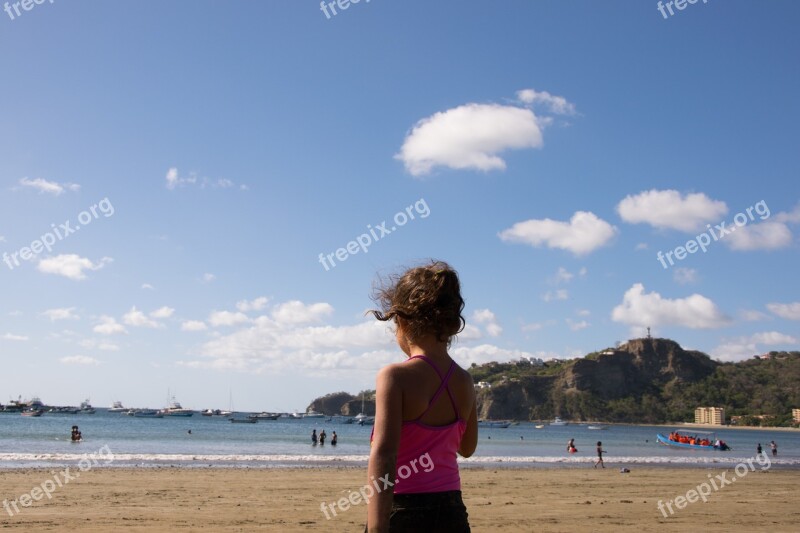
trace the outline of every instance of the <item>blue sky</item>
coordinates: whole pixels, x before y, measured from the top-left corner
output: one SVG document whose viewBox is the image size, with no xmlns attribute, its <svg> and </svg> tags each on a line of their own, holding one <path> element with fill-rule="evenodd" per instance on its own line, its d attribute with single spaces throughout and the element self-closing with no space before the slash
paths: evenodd
<svg viewBox="0 0 800 533">
<path fill-rule="evenodd" d="M 372 388 L 377 368 L 402 358 L 385 326 L 364 318 L 374 277 L 431 257 L 449 261 L 462 275 L 468 326 L 451 352 L 463 365 L 524 357 L 576 357 L 643 334 L 646 328 L 725 361 L 776 349 L 798 349 L 800 300 L 796 278 L 800 224 L 798 165 L 800 6 L 789 1 L 700 1 L 664 19 L 655 2 L 524 1 L 482 2 L 362 1 L 327 19 L 318 2 L 54 2 L 0 15 L 3 111 L 0 115 L 0 250 L 6 254 L 0 264 L 0 401 L 35 395 L 52 404 L 76 404 L 88 396 L 95 405 L 162 406 L 169 390 L 191 408 L 227 407 L 230 393 L 236 409 L 301 410 L 318 394 Z M 67 222 L 80 230 L 19 255 Z M 739 212 L 740 227 L 716 241 L 707 232 L 723 222 L 730 228 Z M 706 248 L 676 259 L 677 247 L 706 240 Z M 366 246 L 351 255 L 346 246 L 360 237 Z"/>
</svg>

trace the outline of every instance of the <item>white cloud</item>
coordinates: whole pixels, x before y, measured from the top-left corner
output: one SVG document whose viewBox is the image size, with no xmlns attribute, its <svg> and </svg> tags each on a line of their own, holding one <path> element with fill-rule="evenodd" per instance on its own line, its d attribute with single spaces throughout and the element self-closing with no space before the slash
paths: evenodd
<svg viewBox="0 0 800 533">
<path fill-rule="evenodd" d="M 40 272 L 59 275 L 66 277 L 73 280 L 83 280 L 87 278 L 84 270 L 96 271 L 101 269 L 112 262 L 112 258 L 106 257 L 102 258 L 98 263 L 94 263 L 87 258 L 83 258 L 75 254 L 63 254 L 56 256 L 40 260 L 37 267 Z"/>
<path fill-rule="evenodd" d="M 516 223 L 510 228 L 502 231 L 499 235 L 502 241 L 526 244 L 537 247 L 543 245 L 551 248 L 567 250 L 578 256 L 587 254 L 609 243 L 616 233 L 617 229 L 590 212 L 578 211 L 571 218 L 569 222 L 555 221 L 550 219 L 532 220 Z"/>
<path fill-rule="evenodd" d="M 85 339 L 80 342 L 79 345 L 84 348 L 89 349 L 97 349 L 105 351 L 117 351 L 120 349 L 119 346 L 113 343 L 105 341 L 99 341 L 92 339 Z"/>
<path fill-rule="evenodd" d="M 479 365 L 493 361 L 502 362 L 517 360 L 524 358 L 537 358 L 544 359 L 554 357 L 558 357 L 558 355 L 550 352 L 537 352 L 533 353 L 514 349 L 506 349 L 487 344 L 482 344 L 474 347 L 460 346 L 452 349 L 452 353 L 459 363 L 466 368 L 470 366 L 474 363 Z"/>
<path fill-rule="evenodd" d="M 235 313 L 228 311 L 220 311 L 216 312 L 212 312 L 207 320 L 213 327 L 226 326 L 234 326 L 250 322 L 250 319 L 244 314 L 239 312 Z"/>
<path fill-rule="evenodd" d="M 133 306 L 130 311 L 123 316 L 123 323 L 130 326 L 137 327 L 159 328 L 164 326 L 163 325 L 147 317 L 144 313 L 140 311 L 134 306 Z"/>
<path fill-rule="evenodd" d="M 265 297 L 260 297 L 250 301 L 244 300 L 237 302 L 236 306 L 238 310 L 242 312 L 259 311 L 263 309 L 266 305 L 269 299 Z"/>
<path fill-rule="evenodd" d="M 32 188 L 37 190 L 41 193 L 51 194 L 57 196 L 62 194 L 66 191 L 76 192 L 80 189 L 80 185 L 71 183 L 60 183 L 48 181 L 42 178 L 30 179 L 26 177 L 19 180 L 19 184 L 24 187 Z"/>
<path fill-rule="evenodd" d="M 580 309 L 582 310 L 578 310 L 576 314 L 579 316 L 589 316 L 591 315 L 591 311 L 584 309 Z"/>
<path fill-rule="evenodd" d="M 237 183 L 227 178 L 220 178 L 215 180 L 204 177 L 202 179 L 198 178 L 196 173 L 190 172 L 189 177 L 184 177 L 180 176 L 178 169 L 174 167 L 167 170 L 166 178 L 166 188 L 172 190 L 189 186 L 198 186 L 202 189 L 224 189 L 237 188 Z M 242 191 L 250 189 L 245 185 L 240 185 L 237 189 Z"/>
<path fill-rule="evenodd" d="M 291 325 L 311 323 L 320 321 L 324 317 L 330 315 L 333 311 L 333 307 L 326 303 L 317 303 L 306 305 L 299 301 L 290 301 L 279 305 L 272 311 L 272 316 L 275 321 L 281 324 L 293 324 Z"/>
<path fill-rule="evenodd" d="M 25 336 L 12 334 L 11 333 L 7 333 L 2 336 L 3 341 L 4 340 L 15 341 L 28 341 L 29 337 Z"/>
<path fill-rule="evenodd" d="M 639 223 L 646 223 L 657 228 L 663 228 L 674 229 L 685 232 L 692 232 L 704 227 L 707 222 L 720 222 L 721 218 L 729 211 L 724 202 L 712 200 L 702 193 L 695 193 L 684 196 L 676 190 L 653 190 L 641 192 L 637 195 L 629 195 L 617 205 L 617 210 L 622 219 L 626 222 L 634 224 Z"/>
<path fill-rule="evenodd" d="M 573 331 L 579 331 L 587 328 L 591 325 L 586 320 L 582 320 L 578 322 L 576 322 L 568 318 L 565 320 L 569 327 Z"/>
<path fill-rule="evenodd" d="M 568 283 L 574 278 L 574 274 L 573 274 L 568 271 L 563 267 L 559 267 L 556 276 L 555 280 L 556 284 L 563 282 L 564 283 Z"/>
<path fill-rule="evenodd" d="M 120 324 L 112 317 L 103 315 L 99 319 L 100 323 L 93 328 L 93 332 L 104 335 L 127 334 L 127 331 L 124 326 Z"/>
<path fill-rule="evenodd" d="M 178 187 L 182 187 L 186 185 L 193 184 L 197 183 L 197 177 L 193 174 L 187 178 L 183 178 L 179 176 L 178 169 L 174 167 L 169 169 L 165 177 L 166 179 L 166 186 L 169 190 L 173 190 Z"/>
<path fill-rule="evenodd" d="M 711 355 L 715 358 L 722 361 L 737 361 L 748 359 L 754 355 L 759 354 L 764 350 L 758 346 L 795 345 L 798 343 L 798 338 L 778 332 L 772 331 L 757 333 L 745 338 L 745 336 L 727 340 L 711 351 Z"/>
<path fill-rule="evenodd" d="M 184 321 L 181 326 L 181 331 L 191 331 L 189 332 L 203 331 L 207 329 L 206 324 L 202 321 L 191 320 L 187 321 Z"/>
<path fill-rule="evenodd" d="M 68 308 L 56 308 L 47 310 L 42 313 L 42 315 L 50 319 L 52 322 L 60 320 L 78 320 L 80 317 L 74 313 L 76 307 L 72 307 Z"/>
<path fill-rule="evenodd" d="M 766 306 L 769 311 L 782 318 L 790 320 L 800 320 L 800 301 L 787 304 L 777 303 L 770 303 Z"/>
<path fill-rule="evenodd" d="M 165 306 L 162 307 L 148 314 L 151 318 L 162 319 L 170 318 L 174 313 L 175 309 Z"/>
<path fill-rule="evenodd" d="M 145 284 L 142 284 L 141 289 L 146 290 L 154 290 L 154 288 L 151 284 L 147 283 L 143 283 Z"/>
<path fill-rule="evenodd" d="M 495 314 L 488 309 L 480 309 L 473 312 L 472 317 L 473 321 L 484 326 L 488 335 L 492 337 L 497 337 L 502 333 L 503 329 L 498 323 Z"/>
<path fill-rule="evenodd" d="M 215 280 L 216 276 L 210 273 L 206 273 L 202 275 L 201 281 L 205 283 L 209 283 Z"/>
<path fill-rule="evenodd" d="M 440 112 L 419 121 L 407 136 L 400 151 L 395 157 L 404 162 L 406 170 L 415 176 L 429 174 L 437 165 L 456 169 L 471 169 L 485 171 L 505 169 L 506 163 L 498 154 L 510 149 L 538 148 L 542 146 L 542 134 L 536 117 L 531 110 L 512 106 L 473 103 Z"/>
<path fill-rule="evenodd" d="M 773 218 L 779 222 L 788 223 L 800 223 L 800 202 L 792 211 L 788 212 L 781 212 L 776 214 Z M 769 210 L 767 209 L 765 210 L 761 210 L 765 212 L 764 213 L 762 220 L 769 215 Z"/>
<path fill-rule="evenodd" d="M 6 239 L 6 237 L 2 235 L 0 235 L 0 242 L 7 242 Z"/>
<path fill-rule="evenodd" d="M 565 289 L 559 289 L 554 291 L 549 291 L 542 296 L 542 300 L 546 302 L 556 301 L 563 300 L 567 300 L 569 296 L 569 292 Z"/>
<path fill-rule="evenodd" d="M 739 314 L 741 320 L 748 321 L 761 321 L 770 319 L 769 315 L 757 310 L 742 310 Z"/>
<path fill-rule="evenodd" d="M 704 329 L 721 327 L 727 325 L 730 321 L 711 300 L 699 294 L 694 294 L 688 297 L 680 299 L 664 299 L 658 292 L 644 293 L 644 287 L 640 282 L 632 286 L 624 295 L 622 304 L 615 307 L 612 312 L 612 319 L 617 322 L 625 323 L 631 326 L 654 327 L 671 325 L 687 327 L 693 329 Z"/>
<path fill-rule="evenodd" d="M 60 358 L 60 360 L 63 364 L 86 365 L 98 365 L 101 363 L 96 359 L 91 357 L 80 355 L 76 355 L 74 356 L 69 356 Z"/>
<path fill-rule="evenodd" d="M 733 225 L 725 227 L 731 232 L 721 237 L 722 242 L 735 251 L 772 250 L 788 247 L 793 243 L 793 234 L 786 223 L 770 221 L 752 225 L 740 226 Z"/>
<path fill-rule="evenodd" d="M 646 243 L 640 242 L 635 246 L 635 250 L 638 251 L 647 250 L 649 247 L 650 246 Z"/>
<path fill-rule="evenodd" d="M 559 115 L 576 115 L 575 105 L 567 101 L 564 97 L 553 95 L 546 91 L 537 92 L 533 89 L 525 89 L 517 92 L 517 98 L 521 103 L 531 105 L 542 105 L 551 113 Z"/>
<path fill-rule="evenodd" d="M 673 270 L 673 278 L 675 282 L 682 285 L 689 284 L 697 282 L 698 278 L 698 274 L 696 269 L 680 267 Z"/>
</svg>

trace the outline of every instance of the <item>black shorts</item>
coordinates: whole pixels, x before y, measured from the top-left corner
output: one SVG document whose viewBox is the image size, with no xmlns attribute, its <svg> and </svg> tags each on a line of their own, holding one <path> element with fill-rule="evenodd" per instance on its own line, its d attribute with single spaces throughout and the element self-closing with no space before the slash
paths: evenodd
<svg viewBox="0 0 800 533">
<path fill-rule="evenodd" d="M 463 503 L 461 491 L 450 491 L 446 492 L 394 495 L 389 528 L 390 533 L 420 532 L 429 533 L 470 533 L 467 510 Z"/>
</svg>

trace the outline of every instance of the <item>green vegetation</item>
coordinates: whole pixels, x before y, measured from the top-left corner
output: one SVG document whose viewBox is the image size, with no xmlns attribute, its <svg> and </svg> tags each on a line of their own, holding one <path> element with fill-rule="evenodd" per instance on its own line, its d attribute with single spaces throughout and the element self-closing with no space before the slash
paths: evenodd
<svg viewBox="0 0 800 533">
<path fill-rule="evenodd" d="M 526 362 L 490 363 L 469 368 L 475 382 L 483 381 L 492 384 L 491 388 L 481 390 L 478 396 L 479 416 L 485 418 L 512 418 L 520 420 L 544 420 L 559 416 L 566 419 L 634 423 L 694 422 L 694 408 L 702 406 L 725 407 L 727 417 L 744 417 L 738 423 L 742 425 L 792 426 L 791 409 L 800 407 L 800 352 L 771 352 L 771 359 L 751 359 L 736 363 L 717 363 L 701 352 L 686 352 L 676 343 L 667 339 L 637 339 L 618 348 L 594 352 L 581 359 L 549 363 L 537 367 Z"/>
</svg>

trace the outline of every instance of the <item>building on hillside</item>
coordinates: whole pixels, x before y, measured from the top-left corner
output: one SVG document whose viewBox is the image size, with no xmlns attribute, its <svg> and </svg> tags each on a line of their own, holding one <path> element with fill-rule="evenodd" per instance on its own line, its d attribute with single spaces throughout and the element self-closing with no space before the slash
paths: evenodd
<svg viewBox="0 0 800 533">
<path fill-rule="evenodd" d="M 796 423 L 800 423 L 800 409 L 796 408 L 792 410 L 793 420 Z"/>
<path fill-rule="evenodd" d="M 484 381 L 480 381 L 474 386 L 478 389 L 491 388 L 491 384 L 488 382 Z"/>
<path fill-rule="evenodd" d="M 698 407 L 695 411 L 695 424 L 724 425 L 725 421 L 725 412 L 723 407 Z"/>
</svg>

